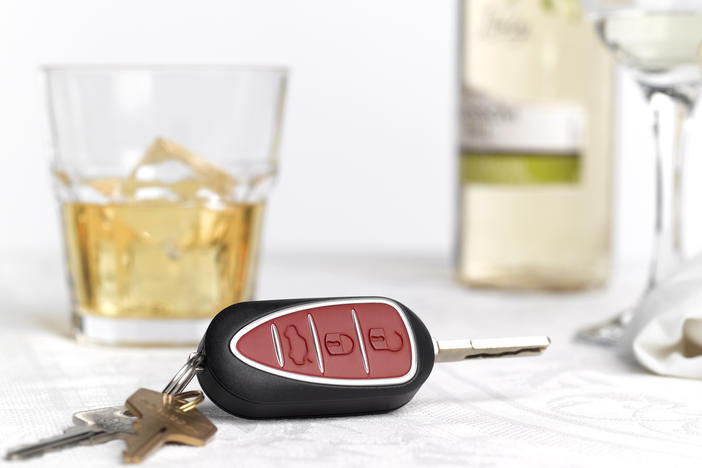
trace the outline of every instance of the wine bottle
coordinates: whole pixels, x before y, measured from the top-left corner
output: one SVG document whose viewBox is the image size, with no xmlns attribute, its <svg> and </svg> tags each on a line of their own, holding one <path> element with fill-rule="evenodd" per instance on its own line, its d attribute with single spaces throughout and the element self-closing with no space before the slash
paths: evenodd
<svg viewBox="0 0 702 468">
<path fill-rule="evenodd" d="M 611 59 L 580 9 L 578 0 L 463 0 L 461 15 L 461 106 L 459 180 L 459 215 L 457 259 L 457 277 L 463 282 L 473 285 L 507 288 L 565 290 L 581 289 L 603 284 L 608 275 L 610 262 L 612 135 L 613 131 L 613 65 Z"/>
</svg>

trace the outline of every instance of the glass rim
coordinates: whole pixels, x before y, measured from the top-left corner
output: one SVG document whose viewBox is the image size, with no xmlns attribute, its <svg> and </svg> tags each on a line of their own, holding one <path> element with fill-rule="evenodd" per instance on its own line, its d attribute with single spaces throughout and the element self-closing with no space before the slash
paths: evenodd
<svg viewBox="0 0 702 468">
<path fill-rule="evenodd" d="M 39 70 L 47 74 L 58 72 L 99 72 L 110 73 L 139 71 L 150 72 L 230 72 L 257 73 L 274 73 L 289 74 L 290 70 L 290 66 L 280 65 L 267 65 L 249 64 L 203 63 L 199 64 L 177 63 L 150 64 L 148 63 L 120 63 L 110 64 L 88 63 L 50 63 L 38 65 Z"/>
</svg>

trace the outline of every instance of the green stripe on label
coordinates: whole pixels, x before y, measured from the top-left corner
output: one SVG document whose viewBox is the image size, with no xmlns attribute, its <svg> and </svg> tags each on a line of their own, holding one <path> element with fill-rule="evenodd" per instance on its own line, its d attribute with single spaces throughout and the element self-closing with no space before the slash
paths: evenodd
<svg viewBox="0 0 702 468">
<path fill-rule="evenodd" d="M 576 154 L 566 154 L 550 155 L 546 154 L 470 153 L 462 153 L 460 160 L 460 182 L 465 183 L 473 182 L 499 184 L 536 184 L 559 183 L 573 183 L 578 181 L 580 176 L 580 156 Z"/>
</svg>

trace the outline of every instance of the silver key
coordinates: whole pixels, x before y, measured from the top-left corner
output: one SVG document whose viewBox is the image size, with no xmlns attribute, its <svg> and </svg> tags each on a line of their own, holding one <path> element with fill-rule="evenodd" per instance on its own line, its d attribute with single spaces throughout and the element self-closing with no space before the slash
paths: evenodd
<svg viewBox="0 0 702 468">
<path fill-rule="evenodd" d="M 41 440 L 35 443 L 17 447 L 9 450 L 6 455 L 6 460 L 18 460 L 40 455 L 48 451 L 57 450 L 77 445 L 96 444 L 119 438 L 124 435 L 134 433 L 133 424 L 137 418 L 129 413 L 124 406 L 110 407 L 78 412 L 73 415 L 73 421 L 74 425 L 66 429 L 63 434 Z"/>
<path fill-rule="evenodd" d="M 547 336 L 535 336 L 535 337 L 479 339 L 451 340 L 434 340 L 435 362 L 447 362 L 471 359 L 493 358 L 517 356 L 526 356 L 542 354 L 547 349 L 551 342 Z"/>
</svg>

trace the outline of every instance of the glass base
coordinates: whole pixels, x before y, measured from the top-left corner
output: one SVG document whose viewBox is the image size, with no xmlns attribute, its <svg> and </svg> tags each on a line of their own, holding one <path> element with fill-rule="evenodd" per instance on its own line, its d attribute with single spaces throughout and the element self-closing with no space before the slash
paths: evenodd
<svg viewBox="0 0 702 468">
<path fill-rule="evenodd" d="M 577 331 L 576 338 L 581 341 L 593 344 L 605 346 L 616 346 L 620 344 L 624 335 L 625 331 L 633 316 L 633 309 L 626 309 L 616 316 L 602 323 L 595 324 Z"/>
<path fill-rule="evenodd" d="M 166 320 L 146 319 L 110 318 L 91 315 L 74 315 L 74 332 L 77 340 L 85 342 L 113 345 L 140 346 L 194 346 L 200 342 L 211 320 L 210 318 L 200 319 L 170 319 Z"/>
</svg>

